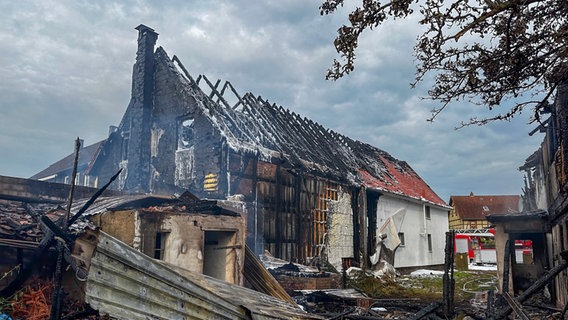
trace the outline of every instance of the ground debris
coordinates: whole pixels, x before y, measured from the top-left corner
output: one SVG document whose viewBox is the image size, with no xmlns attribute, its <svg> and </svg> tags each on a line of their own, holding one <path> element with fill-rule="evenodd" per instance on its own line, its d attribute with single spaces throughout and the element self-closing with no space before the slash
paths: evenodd
<svg viewBox="0 0 568 320">
<path fill-rule="evenodd" d="M 493 295 L 489 294 L 489 290 L 495 290 L 497 284 L 495 270 L 473 270 L 456 273 L 457 283 L 453 316 L 448 317 L 444 316 L 441 301 L 441 275 L 434 271 L 425 273 L 415 272 L 411 274 L 395 278 L 385 278 L 381 279 L 370 276 L 359 275 L 349 280 L 350 289 L 336 290 L 307 290 L 297 291 L 292 294 L 297 303 L 306 311 L 330 319 L 413 319 L 497 320 L 494 317 L 509 304 L 496 291 Z M 559 319 L 562 310 L 555 307 L 550 300 L 549 296 L 543 292 L 532 295 L 529 299 L 522 303 L 522 308 L 529 319 L 537 319 L 554 320 Z M 488 300 L 490 296 L 494 296 L 493 308 L 488 309 Z"/>
<path fill-rule="evenodd" d="M 422 309 L 428 306 L 431 302 L 427 302 L 412 298 L 386 299 L 372 299 L 353 289 L 335 290 L 299 291 L 294 293 L 294 298 L 297 303 L 302 306 L 305 311 L 322 316 L 328 319 L 407 319 L 414 315 Z"/>
<path fill-rule="evenodd" d="M 22 288 L 10 297 L 0 298 L 0 315 L 6 315 L 5 319 L 20 320 L 45 320 L 50 319 L 51 306 L 54 287 L 53 280 L 49 279 L 42 279 L 35 277 L 31 277 L 22 287 Z M 97 312 L 89 308 L 85 303 L 74 298 L 66 294 L 63 306 L 63 311 L 61 319 L 88 319 L 93 320 L 104 319 L 104 317 L 100 317 Z"/>
<path fill-rule="evenodd" d="M 26 319 L 35 320 L 48 319 L 50 314 L 51 306 L 50 301 L 53 290 L 52 282 L 34 279 L 29 284 L 25 286 L 11 297 L 4 301 L 2 311 L 4 313 L 10 314 L 13 319 Z"/>
</svg>

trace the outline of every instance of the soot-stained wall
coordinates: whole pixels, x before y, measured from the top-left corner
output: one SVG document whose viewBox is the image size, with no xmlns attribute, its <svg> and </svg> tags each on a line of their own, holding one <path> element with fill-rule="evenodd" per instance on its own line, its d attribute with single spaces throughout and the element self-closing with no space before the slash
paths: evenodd
<svg viewBox="0 0 568 320">
<path fill-rule="evenodd" d="M 226 181 L 222 172 L 223 139 L 207 117 L 203 115 L 194 97 L 199 91 L 194 92 L 187 82 L 180 74 L 164 50 L 159 47 L 154 53 L 154 46 L 157 36 L 150 28 L 139 28 L 138 50 L 136 62 L 133 68 L 131 101 L 118 129 L 110 134 L 101 154 L 92 170 L 94 175 L 98 176 L 105 181 L 120 168 L 124 169 L 113 188 L 128 191 L 159 194 L 169 194 L 188 190 L 200 197 L 221 198 L 225 195 Z"/>
</svg>

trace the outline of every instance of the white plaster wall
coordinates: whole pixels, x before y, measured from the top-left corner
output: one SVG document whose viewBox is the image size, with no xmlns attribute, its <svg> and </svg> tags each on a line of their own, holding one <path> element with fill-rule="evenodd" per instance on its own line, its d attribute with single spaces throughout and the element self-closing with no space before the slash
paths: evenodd
<svg viewBox="0 0 568 320">
<path fill-rule="evenodd" d="M 381 227 L 387 219 L 397 213 L 397 217 L 394 221 L 398 231 L 404 233 L 405 245 L 399 246 L 395 253 L 395 267 L 415 267 L 444 264 L 445 233 L 449 230 L 447 215 L 448 209 L 430 205 L 430 219 L 425 218 L 424 208 L 426 204 L 415 200 L 384 194 L 379 199 L 377 205 L 377 235 Z M 428 251 L 428 234 L 430 234 L 432 239 L 432 251 Z M 401 218 L 401 212 L 406 212 Z"/>
<path fill-rule="evenodd" d="M 196 179 L 195 166 L 195 149 L 193 146 L 187 149 L 177 150 L 175 154 L 175 176 L 174 180 L 176 186 L 187 186 Z"/>
<path fill-rule="evenodd" d="M 330 201 L 329 208 L 328 223 L 329 223 L 327 247 L 327 261 L 334 266 L 337 271 L 342 271 L 342 258 L 347 257 L 353 257 L 353 214 L 351 204 L 351 196 L 342 189 L 340 188 L 337 201 Z"/>
</svg>

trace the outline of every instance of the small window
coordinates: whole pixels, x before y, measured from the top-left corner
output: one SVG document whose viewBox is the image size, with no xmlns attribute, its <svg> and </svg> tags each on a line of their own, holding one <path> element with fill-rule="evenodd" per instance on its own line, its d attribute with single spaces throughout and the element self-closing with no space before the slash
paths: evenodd
<svg viewBox="0 0 568 320">
<path fill-rule="evenodd" d="M 430 208 L 429 206 L 425 206 L 425 218 L 427 219 L 431 219 L 431 213 Z"/>
<path fill-rule="evenodd" d="M 433 251 L 432 246 L 432 238 L 431 234 L 429 234 L 427 235 L 428 247 L 428 251 L 431 252 Z"/>
<path fill-rule="evenodd" d="M 164 256 L 165 246 L 167 236 L 167 232 L 160 232 L 156 233 L 154 252 L 154 258 L 156 259 L 163 260 Z"/>
<path fill-rule="evenodd" d="M 400 232 L 399 234 L 398 232 L 398 236 L 400 240 L 400 246 L 405 246 L 405 240 L 404 233 Z"/>
<path fill-rule="evenodd" d="M 483 206 L 483 210 L 486 212 L 490 211 L 489 210 L 488 206 Z"/>
</svg>

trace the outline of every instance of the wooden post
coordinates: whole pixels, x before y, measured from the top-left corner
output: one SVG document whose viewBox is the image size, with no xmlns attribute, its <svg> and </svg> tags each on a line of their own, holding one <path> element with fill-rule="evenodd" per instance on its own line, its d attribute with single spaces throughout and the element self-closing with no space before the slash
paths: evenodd
<svg viewBox="0 0 568 320">
<path fill-rule="evenodd" d="M 493 319 L 493 314 L 494 310 L 493 306 L 494 302 L 494 292 L 493 290 L 489 290 L 487 293 L 487 299 L 486 318 L 489 320 Z"/>
<path fill-rule="evenodd" d="M 509 291 L 509 275 L 510 271 L 511 255 L 511 240 L 507 240 L 505 246 L 504 258 L 503 267 L 503 280 L 502 284 L 501 293 L 504 293 Z M 513 252 L 514 254 L 514 249 Z"/>
<path fill-rule="evenodd" d="M 449 318 L 453 315 L 454 309 L 453 305 L 454 297 L 454 291 L 455 281 L 453 276 L 454 252 L 454 231 L 446 232 L 445 259 L 443 281 L 443 311 L 445 316 Z"/>
<path fill-rule="evenodd" d="M 57 242 L 57 260 L 54 278 L 54 290 L 52 298 L 52 303 L 50 315 L 50 320 L 59 320 L 61 317 L 62 283 L 64 245 L 60 242 Z M 78 163 L 79 153 L 81 146 L 81 142 L 78 136 L 75 142 L 73 169 L 71 179 L 71 185 L 68 198 L 65 218 L 63 224 L 66 231 L 67 226 L 71 213 L 71 208 L 74 194 Z"/>
</svg>

